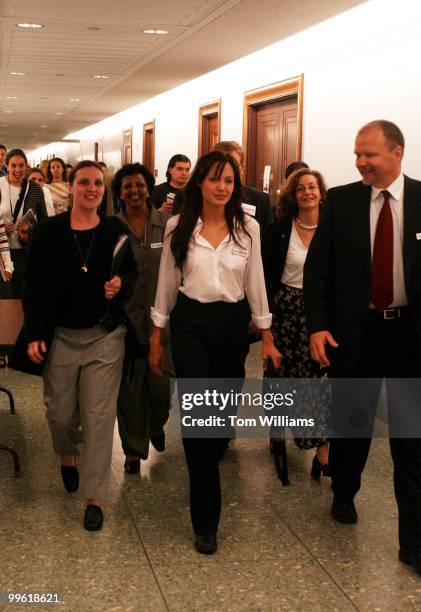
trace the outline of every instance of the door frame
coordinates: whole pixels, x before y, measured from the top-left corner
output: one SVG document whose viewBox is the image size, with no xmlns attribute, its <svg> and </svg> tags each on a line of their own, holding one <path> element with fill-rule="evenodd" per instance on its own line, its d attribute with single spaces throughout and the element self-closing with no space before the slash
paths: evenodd
<svg viewBox="0 0 421 612">
<path fill-rule="evenodd" d="M 253 140 L 252 136 L 255 125 L 256 106 L 263 103 L 279 100 L 293 95 L 297 95 L 297 130 L 296 159 L 301 159 L 302 149 L 302 131 L 303 105 L 304 73 L 298 76 L 276 83 L 253 90 L 248 91 L 244 93 L 243 104 L 243 147 L 245 155 L 246 183 L 248 182 L 251 167 L 255 164 L 255 148 L 251 146 Z"/>
<path fill-rule="evenodd" d="M 146 152 L 146 133 L 151 131 L 152 135 L 152 153 L 150 162 L 151 168 L 149 168 L 150 172 L 155 176 L 155 119 L 151 121 L 143 124 L 142 150 L 142 163 L 145 164 Z"/>
<path fill-rule="evenodd" d="M 221 126 L 221 99 L 219 98 L 213 102 L 203 105 L 199 107 L 198 137 L 198 157 L 202 156 L 203 137 L 204 121 L 207 116 L 216 114 L 218 118 L 218 141 L 220 140 Z"/>
<path fill-rule="evenodd" d="M 122 135 L 122 156 L 121 154 L 122 161 L 122 165 L 127 164 L 125 163 L 131 163 L 133 159 L 133 131 L 132 127 L 123 130 Z M 131 158 L 130 162 L 125 161 L 125 139 L 130 136 L 130 142 Z"/>
</svg>

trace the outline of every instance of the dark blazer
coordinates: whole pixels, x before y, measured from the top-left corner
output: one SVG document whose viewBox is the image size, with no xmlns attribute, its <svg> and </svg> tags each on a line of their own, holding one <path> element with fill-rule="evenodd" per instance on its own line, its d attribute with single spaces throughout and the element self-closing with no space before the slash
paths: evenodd
<svg viewBox="0 0 421 612">
<path fill-rule="evenodd" d="M 284 268 L 287 255 L 290 237 L 292 229 L 292 219 L 288 219 L 280 221 L 276 221 L 269 226 L 263 234 L 262 241 L 262 258 L 264 269 L 266 287 L 270 306 L 275 295 L 279 289 L 281 284 L 281 278 Z"/>
<path fill-rule="evenodd" d="M 253 187 L 247 186 L 243 186 L 243 195 L 244 203 L 249 204 L 256 207 L 254 219 L 260 224 L 261 236 L 266 229 L 273 221 L 272 209 L 269 197 L 267 193 L 258 190 Z"/>
<path fill-rule="evenodd" d="M 304 269 L 304 301 L 306 318 L 309 334 L 328 329 L 339 344 L 338 348 L 330 351 L 331 362 L 337 371 L 347 372 L 354 368 L 360 356 L 363 345 L 368 316 L 371 277 L 370 212 L 371 186 L 364 186 L 362 182 L 358 182 L 328 190 L 324 213 L 309 249 Z M 403 255 L 406 292 L 416 331 L 421 341 L 421 240 L 417 240 L 416 235 L 421 235 L 421 182 L 404 177 L 404 202 Z"/>
<path fill-rule="evenodd" d="M 24 328 L 26 342 L 38 340 L 44 340 L 48 343 L 52 338 L 56 324 L 58 296 L 62 286 L 66 281 L 64 272 L 65 268 L 65 262 L 69 252 L 73 238 L 70 226 L 70 210 L 37 224 L 29 252 L 26 273 L 26 280 L 23 297 L 23 306 L 25 318 Z M 122 307 L 123 302 L 129 297 L 136 277 L 136 266 L 129 242 L 124 253 L 124 259 L 120 263 L 122 283 L 122 289 L 110 303 L 109 314 L 115 316 L 117 324 L 123 320 L 124 314 Z M 107 217 L 99 212 L 101 219 L 105 226 L 107 239 L 111 253 L 120 235 L 127 233 L 127 229 L 121 221 L 114 217 Z"/>
</svg>

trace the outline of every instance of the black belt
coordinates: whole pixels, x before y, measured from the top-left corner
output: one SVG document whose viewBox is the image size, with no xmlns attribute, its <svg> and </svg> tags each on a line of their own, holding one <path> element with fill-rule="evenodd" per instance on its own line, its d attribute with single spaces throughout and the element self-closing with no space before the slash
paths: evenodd
<svg viewBox="0 0 421 612">
<path fill-rule="evenodd" d="M 393 307 L 380 311 L 376 309 L 369 309 L 369 313 L 377 318 L 382 319 L 386 321 L 397 320 L 401 318 L 405 317 L 409 315 L 409 306 L 402 306 L 400 307 Z"/>
</svg>

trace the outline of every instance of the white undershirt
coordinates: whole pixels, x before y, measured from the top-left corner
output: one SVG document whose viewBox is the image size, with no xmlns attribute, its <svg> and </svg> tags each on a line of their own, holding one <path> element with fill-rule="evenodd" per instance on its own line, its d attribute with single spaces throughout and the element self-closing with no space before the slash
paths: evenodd
<svg viewBox="0 0 421 612">
<path fill-rule="evenodd" d="M 199 219 L 190 241 L 186 259 L 183 266 L 183 273 L 177 268 L 170 248 L 171 236 L 167 238 L 178 223 L 179 214 L 169 220 L 166 227 L 155 304 L 151 311 L 152 320 L 157 327 L 164 328 L 168 322 L 170 313 L 174 307 L 179 290 L 188 297 L 203 303 L 221 301 L 233 303 L 242 300 L 246 295 L 251 308 L 253 321 L 259 329 L 270 328 L 272 316 L 269 312 L 260 249 L 260 233 L 259 224 L 247 215 L 245 219 L 246 227 L 252 239 L 240 231 L 238 244 L 226 236 L 215 249 L 200 233 L 204 223 Z"/>
<path fill-rule="evenodd" d="M 0 180 L 1 200 L 0 207 L 0 216 L 3 218 L 4 222 L 13 222 L 13 215 L 18 198 L 20 193 L 21 187 L 17 187 L 10 184 L 6 179 L 6 177 L 1 177 Z M 15 231 L 8 235 L 9 249 L 21 249 L 22 245 L 19 239 L 16 231 Z M 23 204 L 18 215 L 18 219 L 23 216 Z"/>
<path fill-rule="evenodd" d="M 391 306 L 404 306 L 408 304 L 407 293 L 406 295 L 403 261 L 403 221 L 404 177 L 402 172 L 392 184 L 383 189 L 372 187 L 371 192 L 370 215 L 371 258 L 373 253 L 375 235 L 378 219 L 383 205 L 384 199 L 381 191 L 386 190 L 390 193 L 389 201 L 392 215 L 393 225 L 393 290 L 394 298 Z"/>
<path fill-rule="evenodd" d="M 303 270 L 308 250 L 308 248 L 304 245 L 297 232 L 294 220 L 292 226 L 288 249 L 283 272 L 281 278 L 282 283 L 291 287 L 302 289 L 303 287 Z"/>
</svg>

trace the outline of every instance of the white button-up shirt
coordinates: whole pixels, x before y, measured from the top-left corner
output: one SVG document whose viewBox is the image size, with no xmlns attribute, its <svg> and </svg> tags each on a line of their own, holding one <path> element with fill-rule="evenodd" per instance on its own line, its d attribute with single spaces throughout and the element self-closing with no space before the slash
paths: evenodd
<svg viewBox="0 0 421 612">
<path fill-rule="evenodd" d="M 403 263 L 403 219 L 404 177 L 402 172 L 392 184 L 385 188 L 372 187 L 371 192 L 370 217 L 371 257 L 373 257 L 375 235 L 378 219 L 383 205 L 384 199 L 381 192 L 387 190 L 390 195 L 389 200 L 393 223 L 393 293 L 394 297 L 391 306 L 404 306 L 408 304 L 405 283 Z"/>
<path fill-rule="evenodd" d="M 163 250 L 160 264 L 159 277 L 155 304 L 151 311 L 152 320 L 157 327 L 164 328 L 168 322 L 170 313 L 175 306 L 178 290 L 188 297 L 203 303 L 209 303 L 218 301 L 231 302 L 238 302 L 246 296 L 250 305 L 253 323 L 260 329 L 270 328 L 272 316 L 269 312 L 260 249 L 260 233 L 259 224 L 249 216 L 245 217 L 246 227 L 250 237 L 240 231 L 236 242 L 227 235 L 215 249 L 201 234 L 203 223 L 200 217 L 191 238 L 182 272 L 176 267 L 170 244 L 172 239 L 169 235 L 178 223 L 179 214 L 169 220 L 166 227 Z"/>
</svg>

